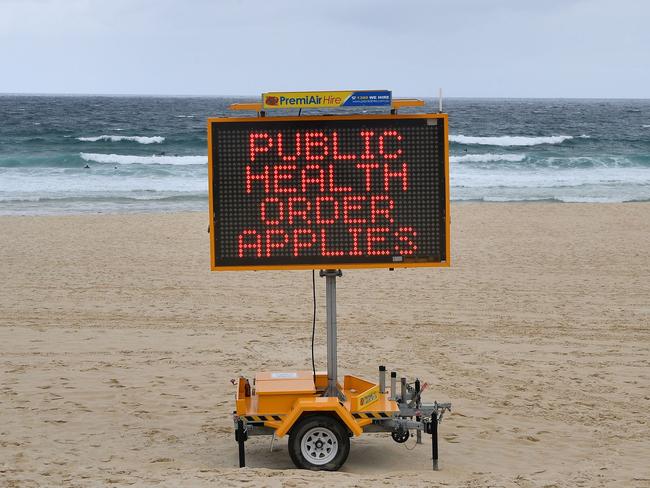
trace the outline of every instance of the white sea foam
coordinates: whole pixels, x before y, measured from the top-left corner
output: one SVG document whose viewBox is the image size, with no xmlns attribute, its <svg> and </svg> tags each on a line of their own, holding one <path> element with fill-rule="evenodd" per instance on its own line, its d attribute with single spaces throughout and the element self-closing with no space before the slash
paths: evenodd
<svg viewBox="0 0 650 488">
<path fill-rule="evenodd" d="M 25 174 L 16 168 L 11 168 L 10 172 L 2 174 L 0 178 L 0 198 L 7 198 L 11 197 L 28 198 L 35 196 L 39 198 L 46 198 L 103 195 L 119 195 L 125 192 L 129 192 L 146 197 L 162 193 L 171 194 L 202 193 L 207 191 L 207 184 L 204 171 L 191 172 L 177 176 L 170 172 L 174 176 L 153 177 L 148 171 L 135 172 L 126 176 L 119 171 L 114 171 L 112 167 L 102 168 L 97 165 L 90 170 L 84 170 L 79 168 L 73 176 L 64 168 L 42 168 L 38 174 Z"/>
<path fill-rule="evenodd" d="M 165 141 L 165 137 L 159 136 L 132 136 L 110 135 L 99 135 L 101 136 L 87 137 L 78 137 L 77 140 L 84 142 L 89 142 L 108 141 L 113 142 L 128 141 L 137 142 L 141 144 L 146 144 L 161 143 Z"/>
<path fill-rule="evenodd" d="M 81 152 L 80 156 L 83 160 L 101 163 L 118 164 L 122 165 L 135 164 L 149 164 L 172 165 L 192 165 L 207 164 L 207 156 L 181 156 L 159 155 L 144 156 L 92 153 L 87 153 Z"/>
<path fill-rule="evenodd" d="M 645 128 L 650 128 L 650 124 L 643 124 L 642 127 Z"/>
<path fill-rule="evenodd" d="M 450 141 L 462 144 L 473 144 L 499 146 L 531 146 L 543 144 L 560 144 L 567 140 L 574 139 L 574 136 L 567 135 L 547 136 L 533 137 L 535 136 L 512 136 L 508 135 L 502 136 L 485 137 L 458 135 L 450 135 L 449 138 Z M 582 135 L 578 138 L 590 138 L 586 135 Z"/>
<path fill-rule="evenodd" d="M 552 188 L 572 188 L 588 186 L 598 187 L 607 193 L 614 193 L 624 187 L 634 187 L 645 197 L 650 195 L 650 171 L 646 168 L 631 167 L 627 168 L 607 167 L 558 169 L 554 168 L 514 170 L 510 168 L 496 168 L 489 171 L 468 165 L 459 165 L 452 168 L 450 179 L 452 187 L 468 189 L 480 189 L 484 195 L 506 192 L 507 189 L 523 189 L 536 190 Z"/>
<path fill-rule="evenodd" d="M 500 154 L 487 153 L 483 154 L 467 154 L 459 156 L 450 156 L 450 161 L 454 163 L 471 162 L 492 162 L 499 161 L 518 162 L 522 161 L 526 158 L 526 154 Z"/>
</svg>

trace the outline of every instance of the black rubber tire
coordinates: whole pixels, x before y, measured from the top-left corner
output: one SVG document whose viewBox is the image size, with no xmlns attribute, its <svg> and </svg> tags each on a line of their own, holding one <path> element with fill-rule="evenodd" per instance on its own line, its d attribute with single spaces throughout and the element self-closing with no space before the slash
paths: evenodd
<svg viewBox="0 0 650 488">
<path fill-rule="evenodd" d="M 288 448 L 291 459 L 298 468 L 305 469 L 314 470 L 337 471 L 345 462 L 349 454 L 350 446 L 349 435 L 347 429 L 341 421 L 335 418 L 325 415 L 311 415 L 301 418 L 292 429 L 289 437 Z M 312 429 L 317 427 L 327 429 L 335 436 L 338 446 L 338 451 L 332 460 L 325 464 L 319 465 L 311 463 L 302 453 L 301 448 L 301 443 L 304 436 Z"/>
</svg>

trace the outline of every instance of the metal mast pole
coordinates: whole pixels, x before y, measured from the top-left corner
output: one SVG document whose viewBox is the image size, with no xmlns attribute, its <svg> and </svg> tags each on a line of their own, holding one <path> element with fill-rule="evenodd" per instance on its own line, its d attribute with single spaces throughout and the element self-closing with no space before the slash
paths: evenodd
<svg viewBox="0 0 650 488">
<path fill-rule="evenodd" d="M 343 394 L 339 391 L 337 383 L 337 333 L 336 310 L 336 277 L 342 277 L 342 271 L 329 269 L 320 271 L 320 276 L 326 278 L 326 312 L 327 334 L 327 365 L 328 385 L 325 394 L 328 397 L 337 397 L 341 399 L 345 399 Z"/>
</svg>

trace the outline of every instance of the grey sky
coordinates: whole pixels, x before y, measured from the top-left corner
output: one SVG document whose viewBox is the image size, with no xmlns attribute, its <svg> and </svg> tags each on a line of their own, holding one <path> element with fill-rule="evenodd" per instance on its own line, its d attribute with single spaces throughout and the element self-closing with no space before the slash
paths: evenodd
<svg viewBox="0 0 650 488">
<path fill-rule="evenodd" d="M 323 1 L 253 0 L 0 0 L 0 93 L 78 93 L 215 95 L 254 95 L 270 90 L 349 89 L 387 88 L 399 96 L 434 96 L 440 86 L 448 96 L 544 97 L 615 97 L 650 98 L 650 1 L 644 0 L 490 0 L 406 1 L 366 0 L 329 0 Z"/>
</svg>

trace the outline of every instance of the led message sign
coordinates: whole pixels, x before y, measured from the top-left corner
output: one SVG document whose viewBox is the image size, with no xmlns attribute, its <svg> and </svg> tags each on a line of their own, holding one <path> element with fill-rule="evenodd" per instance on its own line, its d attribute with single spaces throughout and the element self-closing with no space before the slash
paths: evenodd
<svg viewBox="0 0 650 488">
<path fill-rule="evenodd" d="M 211 264 L 213 270 L 444 266 L 449 266 L 449 216 L 447 114 L 419 114 L 415 115 L 391 115 L 235 118 L 217 118 L 208 120 Z"/>
</svg>

